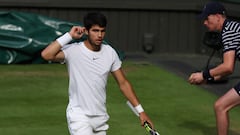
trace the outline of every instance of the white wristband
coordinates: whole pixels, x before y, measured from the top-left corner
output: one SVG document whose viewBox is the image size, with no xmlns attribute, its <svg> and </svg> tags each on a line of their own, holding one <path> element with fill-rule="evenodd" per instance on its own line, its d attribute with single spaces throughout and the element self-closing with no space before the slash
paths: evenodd
<svg viewBox="0 0 240 135">
<path fill-rule="evenodd" d="M 62 47 L 71 41 L 72 41 L 72 37 L 71 36 L 68 32 L 66 33 L 60 37 L 55 40 L 62 46 Z"/>
<path fill-rule="evenodd" d="M 145 112 L 144 111 L 144 110 L 141 104 L 140 104 L 136 106 L 135 105 L 135 110 L 139 113 Z"/>
</svg>

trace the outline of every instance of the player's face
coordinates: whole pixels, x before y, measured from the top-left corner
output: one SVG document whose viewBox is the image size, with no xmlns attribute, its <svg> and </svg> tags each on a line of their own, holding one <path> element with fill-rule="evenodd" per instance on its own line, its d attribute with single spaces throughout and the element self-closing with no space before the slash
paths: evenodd
<svg viewBox="0 0 240 135">
<path fill-rule="evenodd" d="M 210 15 L 203 21 L 205 22 L 203 22 L 206 27 L 207 27 L 209 31 L 218 31 L 219 29 L 219 16 L 215 15 Z"/>
<path fill-rule="evenodd" d="M 97 25 L 95 25 L 91 27 L 88 32 L 88 39 L 89 43 L 93 46 L 99 46 L 101 45 L 105 35 L 105 27 L 101 27 Z"/>
</svg>

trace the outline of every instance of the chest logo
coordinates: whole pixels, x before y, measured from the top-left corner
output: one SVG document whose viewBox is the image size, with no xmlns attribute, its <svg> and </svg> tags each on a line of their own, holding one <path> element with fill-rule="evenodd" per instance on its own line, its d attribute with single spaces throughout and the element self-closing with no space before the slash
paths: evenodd
<svg viewBox="0 0 240 135">
<path fill-rule="evenodd" d="M 100 59 L 97 57 L 93 57 L 93 61 L 94 60 Z"/>
</svg>

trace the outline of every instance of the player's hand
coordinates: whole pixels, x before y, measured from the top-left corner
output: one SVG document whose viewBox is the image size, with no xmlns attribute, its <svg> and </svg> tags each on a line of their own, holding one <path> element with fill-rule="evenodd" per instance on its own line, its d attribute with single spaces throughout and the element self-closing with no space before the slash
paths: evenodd
<svg viewBox="0 0 240 135">
<path fill-rule="evenodd" d="M 188 80 L 190 84 L 201 84 L 205 82 L 203 77 L 202 72 L 195 72 L 197 73 L 192 73 L 189 78 Z"/>
<path fill-rule="evenodd" d="M 144 126 L 144 122 L 146 122 L 147 121 L 154 130 L 154 126 L 152 122 L 145 112 L 143 112 L 139 114 L 140 122 L 141 120 L 141 125 Z"/>
<path fill-rule="evenodd" d="M 83 35 L 85 32 L 85 27 L 77 26 L 73 26 L 70 31 L 69 33 L 72 37 L 74 39 L 80 39 Z"/>
</svg>

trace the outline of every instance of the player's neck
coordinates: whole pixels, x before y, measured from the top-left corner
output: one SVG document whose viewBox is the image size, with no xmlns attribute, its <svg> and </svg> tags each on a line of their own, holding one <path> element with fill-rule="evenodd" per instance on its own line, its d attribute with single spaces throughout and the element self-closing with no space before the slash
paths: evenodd
<svg viewBox="0 0 240 135">
<path fill-rule="evenodd" d="M 221 32 L 223 28 L 224 23 L 226 19 L 227 18 L 221 18 L 220 21 L 218 30 L 220 31 L 218 32 Z"/>
<path fill-rule="evenodd" d="M 100 51 L 101 47 L 101 45 L 96 45 L 90 42 L 88 41 L 90 40 L 85 40 L 84 43 L 87 48 L 92 51 Z"/>
</svg>

